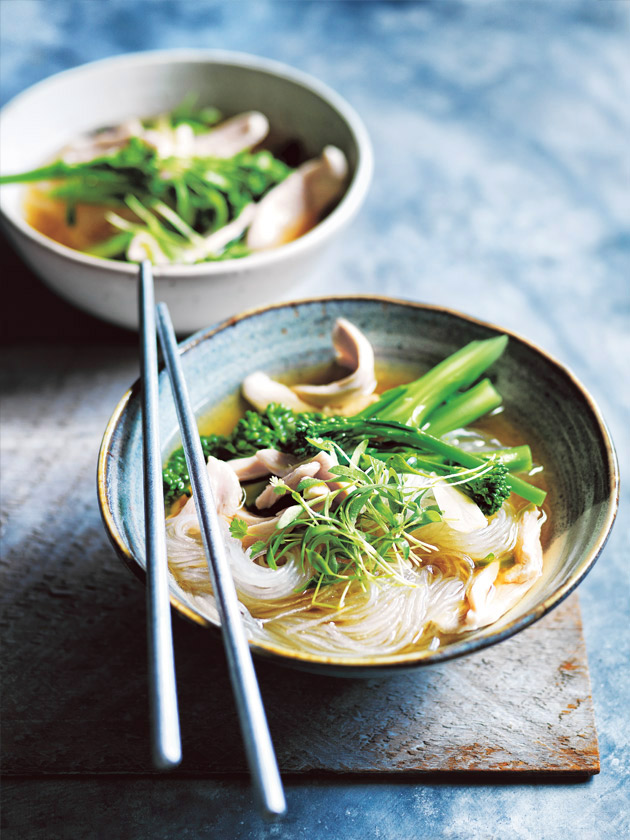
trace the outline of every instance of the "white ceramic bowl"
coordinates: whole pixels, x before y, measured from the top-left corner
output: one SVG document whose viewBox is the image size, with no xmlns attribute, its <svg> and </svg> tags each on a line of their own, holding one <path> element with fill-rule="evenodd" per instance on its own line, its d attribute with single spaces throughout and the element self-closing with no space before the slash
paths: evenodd
<svg viewBox="0 0 630 840">
<path fill-rule="evenodd" d="M 155 268 L 156 298 L 168 303 L 177 332 L 187 333 L 251 307 L 280 298 L 313 267 L 323 250 L 354 216 L 365 197 L 372 174 L 372 149 L 364 124 L 346 101 L 324 84 L 288 66 L 267 59 L 221 51 L 175 50 L 125 55 L 88 64 L 48 78 L 16 97 L 0 111 L 0 141 L 3 175 L 28 170 L 53 157 L 74 136 L 100 126 L 115 124 L 133 116 L 148 116 L 172 109 L 193 91 L 201 104 L 212 104 L 228 115 L 254 109 L 263 111 L 276 131 L 303 141 L 308 156 L 318 156 L 326 144 L 336 145 L 346 154 L 350 169 L 349 185 L 341 201 L 327 217 L 302 237 L 277 249 L 231 261 Z M 12 185 L 0 187 L 0 215 L 9 238 L 29 266 L 57 293 L 89 313 L 125 327 L 137 327 L 136 265 L 92 257 L 68 248 L 35 231 L 25 220 L 21 208 L 24 186 Z"/>
</svg>

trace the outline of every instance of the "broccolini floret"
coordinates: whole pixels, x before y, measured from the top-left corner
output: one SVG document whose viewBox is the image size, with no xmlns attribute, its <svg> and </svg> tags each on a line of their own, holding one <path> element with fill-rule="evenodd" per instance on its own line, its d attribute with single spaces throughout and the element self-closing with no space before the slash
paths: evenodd
<svg viewBox="0 0 630 840">
<path fill-rule="evenodd" d="M 272 403 L 261 413 L 249 409 L 243 417 L 239 419 L 229 436 L 218 435 L 200 436 L 204 458 L 211 456 L 224 460 L 251 456 L 261 449 L 276 449 L 292 453 L 299 425 L 310 428 L 311 423 L 323 419 L 323 415 L 316 412 L 305 414 L 296 413 L 284 406 Z M 167 507 L 183 494 L 190 495 L 190 481 L 183 449 L 179 448 L 170 456 L 163 470 L 163 484 L 165 503 Z"/>
<path fill-rule="evenodd" d="M 511 492 L 508 482 L 509 470 L 505 464 L 495 461 L 489 470 L 483 471 L 479 475 L 460 485 L 460 489 L 472 498 L 487 517 L 498 511 L 509 497 Z"/>
</svg>

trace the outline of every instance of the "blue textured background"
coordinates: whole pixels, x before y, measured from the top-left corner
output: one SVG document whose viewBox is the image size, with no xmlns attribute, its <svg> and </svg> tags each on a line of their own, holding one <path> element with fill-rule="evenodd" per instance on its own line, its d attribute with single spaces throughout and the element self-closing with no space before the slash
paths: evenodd
<svg viewBox="0 0 630 840">
<path fill-rule="evenodd" d="M 375 147 L 375 178 L 368 200 L 342 246 L 331 253 L 318 275 L 301 283 L 292 296 L 335 292 L 370 291 L 447 305 L 518 331 L 570 365 L 596 398 L 612 430 L 624 473 L 628 468 L 630 321 L 630 2 L 626 0 L 487 2 L 198 2 L 194 0 L 0 0 L 1 103 L 51 73 L 94 59 L 128 51 L 185 46 L 228 48 L 280 59 L 320 77 L 347 98 L 365 119 Z M 245 781 L 124 779 L 32 782 L 34 834 L 54 820 L 60 837 L 197 838 L 436 838 L 621 838 L 629 835 L 629 654 L 628 493 L 623 491 L 619 521 L 599 562 L 580 590 L 602 758 L 602 775 L 581 784 L 446 784 L 336 779 L 288 780 L 289 815 L 284 823 L 265 827 L 254 814 Z"/>
</svg>

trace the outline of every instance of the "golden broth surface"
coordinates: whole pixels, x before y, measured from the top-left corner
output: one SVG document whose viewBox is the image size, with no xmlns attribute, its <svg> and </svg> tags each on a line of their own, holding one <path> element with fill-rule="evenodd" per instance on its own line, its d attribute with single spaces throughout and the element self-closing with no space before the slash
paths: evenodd
<svg viewBox="0 0 630 840">
<path fill-rule="evenodd" d="M 23 210 L 26 222 L 39 232 L 63 245 L 82 252 L 89 251 L 118 232 L 105 218 L 106 214 L 115 208 L 103 205 L 77 204 L 75 209 L 76 223 L 69 226 L 66 217 L 66 203 L 47 194 L 52 185 L 39 185 L 26 188 L 23 204 Z M 128 208 L 116 206 L 116 214 L 131 220 L 135 218 Z"/>
</svg>

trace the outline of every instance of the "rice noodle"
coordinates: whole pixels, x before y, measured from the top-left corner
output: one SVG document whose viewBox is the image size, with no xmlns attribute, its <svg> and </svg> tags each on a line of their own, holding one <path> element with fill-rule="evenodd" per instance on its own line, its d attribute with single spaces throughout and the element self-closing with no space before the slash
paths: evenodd
<svg viewBox="0 0 630 840">
<path fill-rule="evenodd" d="M 265 545 L 254 556 L 249 548 L 256 540 L 268 540 L 279 522 L 280 512 L 260 520 L 244 508 L 236 511 L 238 492 L 229 493 L 230 505 L 219 506 L 221 531 L 238 595 L 244 623 L 251 640 L 293 651 L 344 658 L 379 657 L 425 649 L 433 650 L 458 635 L 491 624 L 516 605 L 542 572 L 543 557 L 539 531 L 545 516 L 531 506 L 519 510 L 508 500 L 495 515 L 486 518 L 477 507 L 482 527 L 458 515 L 457 504 L 449 514 L 434 487 L 441 479 L 432 475 L 407 474 L 402 481 L 410 491 L 417 490 L 423 506 L 437 504 L 444 518 L 418 528 L 407 536 L 409 552 L 389 555 L 387 572 L 310 588 L 314 570 L 301 564 L 298 547 L 282 554 L 277 570 L 265 565 Z M 190 502 L 166 523 L 170 571 L 194 607 L 215 624 L 219 621 L 194 505 Z M 278 471 L 293 488 L 305 474 L 315 475 L 311 461 L 291 468 L 297 473 Z M 229 521 L 235 514 L 250 527 L 243 541 L 230 536 Z M 472 432 L 461 433 L 465 448 L 488 447 L 489 441 Z M 209 459 L 209 475 L 217 477 L 224 463 Z M 333 489 L 336 476 L 326 471 L 315 473 Z M 315 459 L 337 461 L 321 451 Z M 275 503 L 275 495 L 266 491 L 265 502 Z M 229 487 L 238 480 L 231 469 Z M 475 506 L 466 495 L 465 504 Z"/>
<path fill-rule="evenodd" d="M 478 531 L 467 533 L 461 533 L 451 528 L 444 522 L 433 523 L 418 530 L 414 535 L 426 542 L 440 546 L 440 548 L 469 556 L 473 560 L 482 560 L 490 554 L 494 554 L 498 558 L 513 552 L 516 543 L 518 528 L 518 520 L 513 507 L 508 501 L 498 512 L 488 519 L 487 527 Z"/>
<path fill-rule="evenodd" d="M 220 522 L 223 539 L 235 584 L 240 595 L 262 600 L 279 599 L 292 596 L 296 588 L 308 581 L 309 575 L 298 568 L 291 558 L 276 571 L 256 564 L 243 549 L 239 541 L 230 536 L 227 523 L 221 518 Z M 196 513 L 185 516 L 178 516 L 167 522 L 167 539 L 169 564 L 174 576 L 184 588 L 196 594 L 212 594 L 212 589 Z"/>
<path fill-rule="evenodd" d="M 253 640 L 307 652 L 345 657 L 389 655 L 439 644 L 439 636 L 465 631 L 487 623 L 480 615 L 474 623 L 465 617 L 470 613 L 467 596 L 473 581 L 484 571 L 475 568 L 474 561 L 493 553 L 498 558 L 513 552 L 520 517 L 509 503 L 490 519 L 488 527 L 472 534 L 460 534 L 442 522 L 426 526 L 415 533 L 425 542 L 432 543 L 435 549 L 408 562 L 400 561 L 400 571 L 408 586 L 389 579 L 375 579 L 368 582 L 365 591 L 355 582 L 350 586 L 340 608 L 339 601 L 345 584 L 330 586 L 321 591 L 315 606 L 311 590 L 298 595 L 295 591 L 310 579 L 309 569 L 303 570 L 291 555 L 277 571 L 258 564 L 236 539 L 230 536 L 227 522 L 221 518 L 222 534 L 239 598 L 247 632 Z M 195 511 L 167 520 L 167 540 L 170 568 L 176 580 L 190 596 L 194 606 L 212 621 L 219 622 Z M 513 598 L 500 598 L 487 606 L 493 621 L 512 604 Z M 504 586 L 521 597 L 527 586 Z"/>
</svg>

